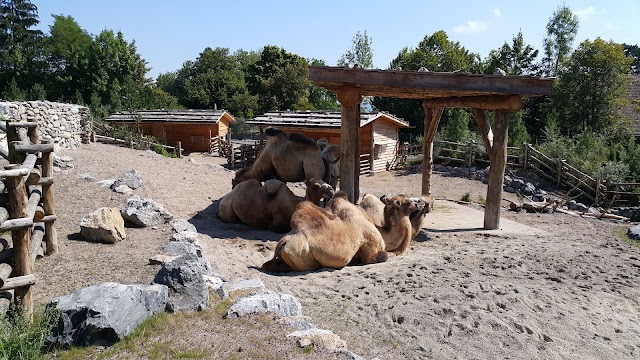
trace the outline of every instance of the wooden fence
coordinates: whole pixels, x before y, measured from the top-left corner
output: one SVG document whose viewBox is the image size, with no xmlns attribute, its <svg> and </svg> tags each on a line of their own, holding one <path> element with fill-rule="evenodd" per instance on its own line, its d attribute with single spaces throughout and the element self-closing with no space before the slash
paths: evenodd
<svg viewBox="0 0 640 360">
<path fill-rule="evenodd" d="M 220 157 L 228 157 L 229 151 L 232 147 L 229 135 L 225 136 L 215 136 L 210 139 L 210 155 L 216 155 Z"/>
<path fill-rule="evenodd" d="M 167 152 L 176 154 L 178 158 L 182 158 L 183 154 L 183 150 L 180 141 L 177 142 L 177 146 L 172 146 L 160 144 L 156 142 L 144 140 L 126 140 L 100 135 L 94 133 L 92 136 L 92 142 L 100 142 L 109 144 L 113 144 L 124 145 L 132 148 L 136 146 L 143 148 L 150 149 L 153 147 L 159 147 L 164 148 Z"/>
<path fill-rule="evenodd" d="M 631 197 L 640 198 L 640 183 L 605 183 L 598 178 L 585 174 L 562 159 L 553 159 L 540 152 L 531 145 L 526 143 L 519 147 L 507 147 L 507 168 L 521 168 L 529 171 L 565 190 L 570 198 L 580 198 L 588 200 L 594 205 L 610 207 L 617 203 L 628 202 Z M 490 164 L 484 145 L 471 141 L 464 143 L 434 140 L 434 161 L 452 163 L 460 165 L 472 166 L 478 163 Z M 409 145 L 405 143 L 398 146 L 392 167 L 400 166 L 409 163 L 422 162 L 423 145 Z"/>
<path fill-rule="evenodd" d="M 33 308 L 33 286 L 37 280 L 33 272 L 34 261 L 38 256 L 55 254 L 58 246 L 55 224 L 56 217 L 54 208 L 53 173 L 53 154 L 54 146 L 52 140 L 40 141 L 36 122 L 7 122 L 0 127 L 7 135 L 8 152 L 0 152 L 1 156 L 10 162 L 0 172 L 0 233 L 4 233 L 0 237 L 0 309 L 6 309 L 12 300 L 19 304 L 27 316 L 32 316 Z"/>
<path fill-rule="evenodd" d="M 250 167 L 254 163 L 263 147 L 257 140 L 255 143 L 251 144 L 246 143 L 233 146 L 228 143 L 226 152 L 227 156 L 227 162 L 230 168 L 232 169 Z"/>
</svg>

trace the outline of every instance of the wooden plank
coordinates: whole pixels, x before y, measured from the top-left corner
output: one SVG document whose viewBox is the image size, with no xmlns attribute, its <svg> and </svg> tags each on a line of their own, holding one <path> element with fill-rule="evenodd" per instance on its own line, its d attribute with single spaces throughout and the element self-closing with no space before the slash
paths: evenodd
<svg viewBox="0 0 640 360">
<path fill-rule="evenodd" d="M 487 110 L 499 110 L 518 111 L 523 108 L 523 102 L 520 96 L 514 95 L 483 95 L 479 96 L 442 97 L 425 100 L 428 106 L 434 107 L 451 108 L 469 108 Z"/>
<path fill-rule="evenodd" d="M 32 153 L 49 152 L 53 152 L 54 148 L 54 147 L 53 143 L 49 144 L 40 144 L 20 145 L 16 145 L 15 147 L 15 151 L 21 153 Z"/>
<path fill-rule="evenodd" d="M 0 291 L 3 291 L 15 289 L 16 291 L 16 297 L 18 297 L 18 289 L 24 291 L 24 288 L 31 289 L 31 285 L 36 285 L 36 277 L 32 274 L 27 274 L 29 275 L 18 276 L 7 279 L 2 287 L 0 287 Z M 24 308 L 24 303 L 23 306 Z"/>
<path fill-rule="evenodd" d="M 46 255 L 50 255 L 55 254 L 58 250 L 57 230 L 55 225 L 55 221 L 47 221 L 45 224 L 45 233 Z M 55 218 L 55 197 L 54 189 L 52 184 L 44 184 L 42 187 L 42 203 L 46 215 L 45 218 L 48 216 Z M 50 153 L 42 153 L 42 176 L 45 178 L 49 178 L 53 177 L 53 155 Z M 48 140 L 47 142 L 52 142 L 52 140 Z"/>
<path fill-rule="evenodd" d="M 12 235 L 14 254 L 14 274 L 19 277 L 32 275 L 32 271 L 30 239 L 30 228 L 21 228 L 12 231 Z M 8 179 L 9 205 L 9 210 L 12 217 L 18 219 L 27 217 L 28 196 L 26 186 L 23 177 L 13 177 Z M 33 291 L 29 285 L 24 287 L 16 287 L 15 293 L 16 299 L 20 300 L 22 308 L 26 316 L 30 318 L 33 312 Z M 3 224 L 4 226 L 8 221 Z"/>
<path fill-rule="evenodd" d="M 45 227 L 44 223 L 36 223 L 33 229 L 31 241 L 31 256 L 32 266 L 34 266 L 36 260 L 39 255 L 42 256 L 42 243 L 44 236 L 45 231 Z"/>
<path fill-rule="evenodd" d="M 505 166 L 507 155 L 508 127 L 508 111 L 496 110 L 495 129 L 495 137 L 490 153 L 489 151 L 491 164 L 489 174 L 489 179 L 487 193 L 484 220 L 484 229 L 492 230 L 499 229 L 500 223 L 500 215 L 502 196 Z"/>
<path fill-rule="evenodd" d="M 26 176 L 30 173 L 28 169 L 20 168 L 13 168 L 11 169 L 0 170 L 0 178 L 23 177 Z"/>
</svg>

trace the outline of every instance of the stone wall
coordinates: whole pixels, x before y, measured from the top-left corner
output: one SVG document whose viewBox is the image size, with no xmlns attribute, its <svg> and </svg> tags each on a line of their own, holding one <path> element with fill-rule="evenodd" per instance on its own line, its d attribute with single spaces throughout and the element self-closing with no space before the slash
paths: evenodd
<svg viewBox="0 0 640 360">
<path fill-rule="evenodd" d="M 14 122 L 23 121 L 37 121 L 40 137 L 42 139 L 54 139 L 55 149 L 65 148 L 74 149 L 82 143 L 89 143 L 92 125 L 92 120 L 90 112 L 88 108 L 83 106 L 71 104 L 42 101 L 10 102 L 0 101 L 0 118 Z M 2 134 L 0 138 L 2 142 L 2 146 L 6 148 L 6 134 Z"/>
</svg>

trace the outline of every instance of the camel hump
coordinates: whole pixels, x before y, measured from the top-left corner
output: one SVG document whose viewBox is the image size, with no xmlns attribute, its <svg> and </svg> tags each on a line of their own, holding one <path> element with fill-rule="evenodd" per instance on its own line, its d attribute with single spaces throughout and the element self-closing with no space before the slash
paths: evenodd
<svg viewBox="0 0 640 360">
<path fill-rule="evenodd" d="M 274 127 L 269 127 L 265 129 L 265 134 L 272 137 L 284 135 L 286 136 L 286 133 L 282 130 L 278 128 Z"/>
<path fill-rule="evenodd" d="M 315 149 L 319 149 L 318 145 L 314 140 L 303 134 L 294 132 L 289 135 L 289 138 L 293 143 L 307 147 L 311 147 Z"/>
<path fill-rule="evenodd" d="M 302 201 L 296 208 L 292 216 L 290 224 L 293 231 L 299 231 L 305 229 L 318 229 L 327 226 L 328 219 L 324 211 L 310 201 Z"/>
</svg>

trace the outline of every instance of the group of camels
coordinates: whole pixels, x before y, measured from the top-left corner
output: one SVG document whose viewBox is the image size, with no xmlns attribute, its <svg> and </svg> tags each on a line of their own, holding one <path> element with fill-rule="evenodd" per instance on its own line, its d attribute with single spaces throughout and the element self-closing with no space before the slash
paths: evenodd
<svg viewBox="0 0 640 360">
<path fill-rule="evenodd" d="M 232 190 L 220 200 L 218 216 L 225 222 L 241 222 L 247 225 L 282 233 L 287 232 L 277 244 L 273 258 L 262 265 L 262 269 L 273 272 L 310 271 L 323 267 L 339 269 L 350 264 L 369 264 L 386 261 L 390 254 L 399 255 L 404 253 L 415 236 L 422 227 L 426 215 L 432 208 L 432 199 L 416 198 L 400 195 L 378 197 L 370 194 L 364 195 L 358 205 L 351 203 L 344 192 L 334 192 L 339 178 L 339 145 L 331 145 L 324 139 L 316 141 L 300 133 L 287 134 L 282 130 L 271 127 L 264 131 L 268 137 L 265 146 L 251 167 L 238 170 L 232 182 Z M 307 184 L 305 197 L 296 196 L 285 183 L 303 181 Z"/>
</svg>

